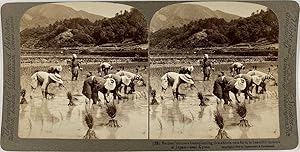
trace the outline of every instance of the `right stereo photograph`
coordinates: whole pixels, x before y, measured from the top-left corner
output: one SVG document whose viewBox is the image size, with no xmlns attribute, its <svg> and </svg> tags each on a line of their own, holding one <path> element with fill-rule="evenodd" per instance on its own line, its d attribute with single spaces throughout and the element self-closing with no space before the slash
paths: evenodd
<svg viewBox="0 0 300 152">
<path fill-rule="evenodd" d="M 180 3 L 164 7 L 157 11 L 151 20 L 149 42 L 150 71 L 149 128 L 149 139 L 249 139 L 278 138 L 280 134 L 278 101 L 278 48 L 279 24 L 275 13 L 270 9 L 262 5 L 240 2 L 191 2 L 187 3 Z"/>
</svg>

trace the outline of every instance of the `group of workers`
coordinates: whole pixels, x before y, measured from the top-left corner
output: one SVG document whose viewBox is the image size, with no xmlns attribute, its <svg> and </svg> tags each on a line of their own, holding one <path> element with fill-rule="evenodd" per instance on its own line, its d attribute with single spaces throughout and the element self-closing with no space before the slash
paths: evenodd
<svg viewBox="0 0 300 152">
<path fill-rule="evenodd" d="M 105 62 L 100 64 L 97 71 L 98 75 L 93 75 L 93 72 L 88 72 L 86 76 L 87 76 L 83 83 L 82 93 L 87 99 L 89 104 L 97 104 L 100 100 L 98 96 L 99 92 L 103 94 L 105 102 L 108 102 L 107 97 L 108 93 L 113 93 L 115 100 L 118 96 L 119 99 L 123 98 L 120 93 L 123 86 L 125 94 L 133 93 L 135 90 L 135 81 L 141 81 L 143 86 L 145 86 L 145 82 L 141 75 L 126 71 L 122 70 L 117 70 L 117 72 L 109 74 L 109 70 L 111 70 L 114 68 L 108 63 Z M 48 92 L 48 86 L 52 83 L 57 83 L 59 87 L 64 87 L 62 77 L 61 79 L 60 73 L 63 69 L 62 66 L 52 66 L 46 71 L 36 71 L 31 77 L 31 89 L 30 97 L 31 99 L 37 87 L 41 87 L 43 98 L 47 99 L 49 95 L 55 95 Z M 80 67 L 80 63 L 77 59 L 77 55 L 73 53 L 72 57 L 72 61 L 70 65 L 72 77 L 71 80 L 74 81 L 78 80 L 79 71 L 83 69 Z M 130 89 L 128 92 L 128 86 Z"/>
<path fill-rule="evenodd" d="M 213 90 L 213 94 L 221 101 L 223 100 L 225 105 L 232 101 L 229 96 L 229 92 L 232 92 L 235 96 L 235 101 L 239 102 L 237 95 L 241 92 L 245 94 L 245 99 L 253 99 L 252 91 L 255 86 L 257 94 L 266 92 L 266 80 L 273 80 L 276 82 L 275 78 L 271 74 L 267 74 L 256 70 L 252 70 L 245 74 L 241 74 L 241 70 L 245 70 L 245 66 L 242 63 L 236 62 L 230 66 L 230 76 L 225 75 L 223 72 L 218 73 L 218 78 L 214 81 Z M 191 89 L 194 87 L 196 88 L 195 83 L 192 78 L 191 74 L 195 67 L 191 66 L 187 67 L 185 66 L 180 69 L 178 73 L 176 72 L 168 72 L 161 77 L 161 86 L 162 90 L 161 95 L 161 99 L 162 99 L 168 87 L 171 87 L 174 99 L 179 99 L 180 96 L 185 96 L 185 94 L 179 93 L 179 86 L 182 84 L 186 84 L 190 85 Z M 203 76 L 203 81 L 208 81 L 211 74 L 211 70 L 214 70 L 211 63 L 208 58 L 208 54 L 204 54 L 204 61 L 202 66 Z"/>
</svg>

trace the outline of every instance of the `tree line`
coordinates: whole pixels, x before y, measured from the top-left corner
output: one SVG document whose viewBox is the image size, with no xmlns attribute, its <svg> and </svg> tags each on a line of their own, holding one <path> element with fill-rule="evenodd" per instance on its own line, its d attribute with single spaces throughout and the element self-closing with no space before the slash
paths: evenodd
<svg viewBox="0 0 300 152">
<path fill-rule="evenodd" d="M 214 18 L 202 19 L 188 23 L 181 27 L 173 27 L 165 29 L 161 29 L 155 32 L 150 34 L 150 45 L 151 47 L 168 49 L 173 48 L 187 48 L 204 47 L 225 46 L 232 45 L 240 43 L 248 43 L 260 41 L 266 41 L 272 43 L 278 43 L 279 27 L 277 19 L 275 14 L 269 9 L 265 11 L 263 9 L 259 12 L 253 12 L 250 17 L 235 19 L 228 22 L 221 18 Z"/>
<path fill-rule="evenodd" d="M 79 18 L 66 19 L 56 22 L 45 27 L 37 27 L 33 28 L 25 29 L 20 32 L 21 40 L 21 46 L 25 48 L 59 48 L 63 47 L 86 46 L 92 46 L 99 45 L 107 43 L 122 43 L 131 42 L 137 44 L 142 44 L 147 43 L 148 35 L 147 27 L 147 23 L 142 13 L 140 13 L 137 9 L 133 8 L 129 11 L 125 10 L 118 13 L 112 18 L 106 18 L 92 22 L 87 19 Z"/>
</svg>

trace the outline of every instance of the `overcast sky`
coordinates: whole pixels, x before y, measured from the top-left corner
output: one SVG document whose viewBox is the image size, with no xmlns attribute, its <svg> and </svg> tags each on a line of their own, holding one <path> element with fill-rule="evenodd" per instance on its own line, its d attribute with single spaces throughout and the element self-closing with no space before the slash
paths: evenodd
<svg viewBox="0 0 300 152">
<path fill-rule="evenodd" d="M 228 13 L 237 15 L 243 17 L 248 17 L 250 16 L 252 12 L 256 12 L 256 10 L 262 10 L 260 9 L 267 10 L 267 6 L 266 8 L 265 6 L 252 3 L 236 2 L 192 2 L 188 4 L 195 4 L 207 7 L 213 10 L 219 10 Z"/>
<path fill-rule="evenodd" d="M 130 10 L 131 6 L 120 4 L 115 3 L 99 2 L 73 2 L 67 3 L 67 2 L 65 3 L 54 3 L 57 4 L 62 5 L 73 8 L 74 9 L 78 11 L 81 10 L 94 14 L 95 14 L 110 18 L 110 17 L 114 17 L 116 13 L 121 11 L 122 10 Z"/>
</svg>

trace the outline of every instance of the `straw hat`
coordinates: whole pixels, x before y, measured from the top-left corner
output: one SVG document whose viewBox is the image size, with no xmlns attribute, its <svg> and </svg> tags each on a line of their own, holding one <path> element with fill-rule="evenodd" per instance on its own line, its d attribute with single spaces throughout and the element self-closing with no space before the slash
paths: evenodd
<svg viewBox="0 0 300 152">
<path fill-rule="evenodd" d="M 204 54 L 204 57 L 208 59 L 208 54 Z"/>
<path fill-rule="evenodd" d="M 55 73 L 56 74 L 50 73 L 49 75 L 50 79 L 51 79 L 57 83 L 63 84 L 63 80 L 62 82 L 61 77 L 59 74 Z"/>
<path fill-rule="evenodd" d="M 252 77 L 252 79 L 253 83 L 257 85 L 261 85 L 259 84 L 263 81 L 262 80 L 259 76 L 255 75 L 250 77 Z"/>
<path fill-rule="evenodd" d="M 57 69 L 60 73 L 62 70 L 62 66 L 60 64 L 58 67 L 57 65 Z"/>
<path fill-rule="evenodd" d="M 115 80 L 111 78 L 107 78 L 105 83 L 104 86 L 107 90 L 114 90 L 116 86 L 116 81 Z"/>
<path fill-rule="evenodd" d="M 195 67 L 191 66 L 186 69 L 191 72 L 195 69 L 193 68 Z"/>
<path fill-rule="evenodd" d="M 244 90 L 246 87 L 246 83 L 245 79 L 241 78 L 237 78 L 236 81 L 236 83 L 234 85 L 236 89 L 240 90 Z"/>
<path fill-rule="evenodd" d="M 190 84 L 194 84 L 194 81 L 193 81 L 191 76 L 188 74 L 179 74 L 179 78 L 185 82 Z"/>
<path fill-rule="evenodd" d="M 73 58 L 77 58 L 77 55 L 76 54 L 72 54 Z"/>
<path fill-rule="evenodd" d="M 130 84 L 131 80 L 131 79 L 126 76 L 121 76 L 121 79 L 122 83 L 126 85 L 127 86 Z"/>
<path fill-rule="evenodd" d="M 136 74 L 134 78 L 136 80 L 141 80 L 142 78 L 143 77 L 139 74 Z"/>
</svg>

